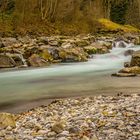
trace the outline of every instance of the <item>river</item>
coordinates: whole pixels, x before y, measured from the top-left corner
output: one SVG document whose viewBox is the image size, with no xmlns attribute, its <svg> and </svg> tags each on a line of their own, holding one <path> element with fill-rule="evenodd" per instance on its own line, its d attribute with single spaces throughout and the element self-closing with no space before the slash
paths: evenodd
<svg viewBox="0 0 140 140">
<path fill-rule="evenodd" d="M 35 106 L 47 103 L 50 100 L 55 98 L 70 97 L 76 96 L 95 95 L 104 94 L 108 95 L 109 94 L 113 94 L 122 92 L 131 93 L 140 92 L 140 77 L 130 78 L 123 78 L 111 77 L 111 74 L 123 68 L 124 62 L 131 61 L 131 56 L 125 56 L 124 53 L 125 51 L 130 49 L 133 50 L 140 50 L 140 46 L 131 47 L 129 44 L 127 48 L 117 48 L 119 47 L 114 48 L 107 54 L 98 55 L 94 55 L 92 59 L 87 62 L 75 63 L 64 64 L 54 65 L 46 68 L 42 68 L 22 70 L 8 71 L 0 72 L 0 111 L 17 112 L 29 109 Z"/>
</svg>

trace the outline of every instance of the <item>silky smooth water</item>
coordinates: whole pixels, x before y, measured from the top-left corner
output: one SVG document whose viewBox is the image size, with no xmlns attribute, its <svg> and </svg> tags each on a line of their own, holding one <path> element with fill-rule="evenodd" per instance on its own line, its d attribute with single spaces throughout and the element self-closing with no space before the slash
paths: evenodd
<svg viewBox="0 0 140 140">
<path fill-rule="evenodd" d="M 135 78 L 119 78 L 111 77 L 110 75 L 115 72 L 119 70 L 123 67 L 124 63 L 131 60 L 131 56 L 124 56 L 124 52 L 127 50 L 140 50 L 140 46 L 131 47 L 129 44 L 127 48 L 114 48 L 107 54 L 98 55 L 94 55 L 88 62 L 74 63 L 55 65 L 45 68 L 32 69 L 15 71 L 1 72 L 0 75 L 0 104 L 4 104 L 12 102 L 23 101 L 38 99 L 58 97 L 74 96 L 78 95 L 87 95 L 85 94 L 91 95 L 99 92 L 100 91 L 105 92 L 108 90 L 112 91 L 113 90 L 120 91 L 117 89 L 122 89 L 122 92 L 124 89 L 133 90 L 139 88 L 139 77 Z"/>
</svg>

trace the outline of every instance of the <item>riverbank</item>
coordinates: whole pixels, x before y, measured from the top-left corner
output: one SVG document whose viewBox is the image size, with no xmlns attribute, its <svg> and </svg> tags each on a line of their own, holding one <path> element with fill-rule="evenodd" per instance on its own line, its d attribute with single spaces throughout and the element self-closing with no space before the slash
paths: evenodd
<svg viewBox="0 0 140 140">
<path fill-rule="evenodd" d="M 0 128 L 1 129 L 0 133 L 0 137 L 2 140 L 7 139 L 27 139 L 29 140 L 34 139 L 45 140 L 43 139 L 52 140 L 112 140 L 125 139 L 132 140 L 132 139 L 136 140 L 140 139 L 140 132 L 139 134 L 140 125 L 139 121 L 140 95 L 138 94 L 125 95 L 119 94 L 120 95 L 106 96 L 84 97 L 70 99 L 66 99 L 53 101 L 52 103 L 47 106 L 42 106 L 29 111 L 24 113 L 19 114 L 15 116 L 15 123 L 12 116 L 7 119 L 1 123 L 5 124 L 10 123 L 11 127 L 9 126 L 5 129 Z M 5 117 L 9 114 L 3 114 Z"/>
<path fill-rule="evenodd" d="M 45 36 L 39 37 L 28 37 L 30 36 L 11 38 L 13 37 L 4 38 L 0 38 L 0 69 L 9 68 L 16 68 L 37 67 L 44 67 L 48 66 L 52 64 L 61 63 L 62 63 L 85 62 L 94 55 L 97 54 L 102 54 L 109 53 L 112 48 L 116 45 L 115 42 L 122 41 L 120 44 L 121 47 L 126 47 L 125 41 L 127 43 L 140 44 L 140 38 L 138 34 L 126 34 L 122 36 L 113 34 L 111 34 L 106 36 L 94 35 L 89 35 L 67 36 L 53 36 L 49 37 Z"/>
</svg>

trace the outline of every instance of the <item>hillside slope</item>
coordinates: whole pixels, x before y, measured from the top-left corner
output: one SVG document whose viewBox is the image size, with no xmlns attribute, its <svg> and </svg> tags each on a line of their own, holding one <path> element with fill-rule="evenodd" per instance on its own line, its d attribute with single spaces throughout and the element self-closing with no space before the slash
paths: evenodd
<svg viewBox="0 0 140 140">
<path fill-rule="evenodd" d="M 44 33 L 49 34 L 67 34 L 72 35 L 80 33 L 84 33 L 95 32 L 99 27 L 99 23 L 96 21 L 101 18 L 106 18 L 111 20 L 120 24 L 129 24 L 140 28 L 140 22 L 139 24 L 140 16 L 140 0 L 66 0 L 21 0 L 0 0 L 0 31 L 1 35 L 5 34 L 9 35 L 17 33 L 20 34 L 24 34 L 28 33 L 33 34 L 39 33 L 38 34 Z"/>
</svg>

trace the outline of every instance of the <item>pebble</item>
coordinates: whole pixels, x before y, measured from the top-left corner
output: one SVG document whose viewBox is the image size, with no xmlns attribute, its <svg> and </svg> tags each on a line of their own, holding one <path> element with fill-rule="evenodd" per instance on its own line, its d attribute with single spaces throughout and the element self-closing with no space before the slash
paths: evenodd
<svg viewBox="0 0 140 140">
<path fill-rule="evenodd" d="M 6 129 L 0 127 L 0 140 L 11 139 L 9 140 L 16 139 L 23 140 L 21 139 L 30 140 L 121 140 L 119 139 L 128 140 L 139 140 L 140 138 L 140 96 L 139 94 L 126 95 L 120 94 L 119 95 L 109 96 L 82 97 L 74 99 L 65 99 L 59 100 L 47 106 L 38 107 L 31 111 L 25 112 L 21 114 L 17 114 L 16 124 L 16 128 L 8 126 Z"/>
</svg>

